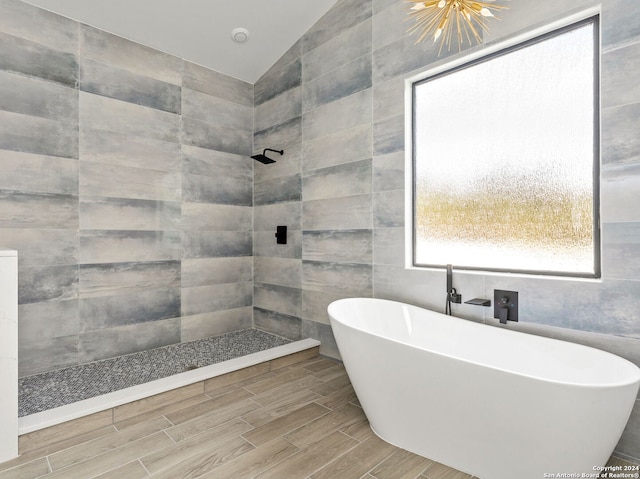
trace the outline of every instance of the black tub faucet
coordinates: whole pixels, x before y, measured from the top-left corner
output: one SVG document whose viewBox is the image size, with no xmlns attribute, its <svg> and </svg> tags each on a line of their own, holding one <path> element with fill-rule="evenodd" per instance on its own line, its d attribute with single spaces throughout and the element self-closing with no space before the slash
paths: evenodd
<svg viewBox="0 0 640 479">
<path fill-rule="evenodd" d="M 446 270 L 446 277 L 447 275 L 446 284 L 446 288 L 447 298 L 445 308 L 445 314 L 452 315 L 451 307 L 451 303 L 461 303 L 461 294 L 458 294 L 456 289 L 452 285 L 452 265 L 447 263 Z"/>
</svg>

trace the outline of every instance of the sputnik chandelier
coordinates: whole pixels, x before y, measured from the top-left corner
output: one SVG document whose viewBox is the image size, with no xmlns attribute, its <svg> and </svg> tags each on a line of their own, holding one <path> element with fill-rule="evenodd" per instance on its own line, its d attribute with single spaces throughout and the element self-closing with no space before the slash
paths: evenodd
<svg viewBox="0 0 640 479">
<path fill-rule="evenodd" d="M 442 50 L 442 46 L 446 43 L 449 50 L 453 35 L 454 25 L 457 32 L 457 43 L 460 50 L 465 40 L 472 44 L 471 37 L 479 44 L 483 41 L 479 31 L 489 31 L 485 19 L 489 17 L 494 17 L 493 11 L 497 11 L 508 7 L 493 4 L 489 2 L 466 0 L 407 0 L 412 6 L 408 14 L 410 18 L 415 19 L 415 24 L 407 31 L 411 34 L 421 32 L 416 43 L 422 42 L 428 36 L 433 35 L 434 42 L 441 38 L 438 56 Z"/>
</svg>

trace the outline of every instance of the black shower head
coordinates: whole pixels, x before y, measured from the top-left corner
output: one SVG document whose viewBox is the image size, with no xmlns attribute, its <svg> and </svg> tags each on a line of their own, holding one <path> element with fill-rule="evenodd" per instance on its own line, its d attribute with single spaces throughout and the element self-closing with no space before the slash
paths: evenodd
<svg viewBox="0 0 640 479">
<path fill-rule="evenodd" d="M 253 155 L 250 157 L 264 164 L 276 163 L 274 162 L 276 161 L 272 159 L 268 157 L 264 154 L 268 151 L 270 151 L 278 153 L 283 156 L 284 150 L 276 150 L 268 148 L 267 148 L 265 149 L 264 149 L 262 154 Z"/>
</svg>

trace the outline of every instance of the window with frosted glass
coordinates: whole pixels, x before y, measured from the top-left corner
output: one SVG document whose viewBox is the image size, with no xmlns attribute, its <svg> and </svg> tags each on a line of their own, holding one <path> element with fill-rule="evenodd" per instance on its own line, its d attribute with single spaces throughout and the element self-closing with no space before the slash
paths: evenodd
<svg viewBox="0 0 640 479">
<path fill-rule="evenodd" d="M 591 277 L 599 276 L 598 175 L 598 42 L 596 17 L 562 29 L 413 84 L 414 265 L 437 266 L 452 264 L 458 268 Z"/>
</svg>

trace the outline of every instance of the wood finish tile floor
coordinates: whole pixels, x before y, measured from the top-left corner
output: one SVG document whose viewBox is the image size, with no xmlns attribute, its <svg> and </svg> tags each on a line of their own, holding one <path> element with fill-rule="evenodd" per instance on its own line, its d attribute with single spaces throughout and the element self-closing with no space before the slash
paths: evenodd
<svg viewBox="0 0 640 479">
<path fill-rule="evenodd" d="M 169 479 L 246 479 L 472 479 L 469 475 L 387 444 L 373 434 L 361 409 L 342 365 L 324 358 L 316 357 L 247 378 L 248 374 L 240 372 L 206 382 L 204 392 L 185 398 L 177 394 L 174 401 L 157 408 L 143 399 L 135 411 L 113 418 L 113 424 L 88 429 L 79 423 L 65 428 L 76 430 L 62 437 L 54 437 L 59 431 L 36 433 L 21 438 L 21 457 L 0 465 L 0 479 L 90 479 L 136 479 L 140 478 Z M 101 415 L 84 420 L 99 425 Z"/>
</svg>

